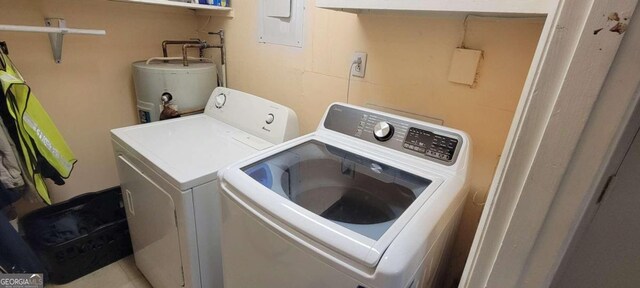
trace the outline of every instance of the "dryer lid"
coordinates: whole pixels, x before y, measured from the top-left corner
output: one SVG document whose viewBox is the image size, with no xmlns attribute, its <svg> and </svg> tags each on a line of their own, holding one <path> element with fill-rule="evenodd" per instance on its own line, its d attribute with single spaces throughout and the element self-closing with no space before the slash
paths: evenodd
<svg viewBox="0 0 640 288">
<path fill-rule="evenodd" d="M 433 192 L 442 181 L 428 179 L 370 158 L 315 140 L 310 140 L 281 151 L 248 165 L 242 166 L 238 178 L 231 175 L 224 175 L 241 192 L 286 224 L 336 251 L 370 267 L 375 267 L 386 249 L 421 205 Z"/>
<path fill-rule="evenodd" d="M 173 185 L 182 191 L 217 179 L 218 170 L 240 159 L 273 145 L 269 142 L 249 134 L 206 115 L 197 115 L 127 127 L 112 130 L 113 138 L 135 155 L 136 154 L 153 169 L 164 177 Z"/>
</svg>

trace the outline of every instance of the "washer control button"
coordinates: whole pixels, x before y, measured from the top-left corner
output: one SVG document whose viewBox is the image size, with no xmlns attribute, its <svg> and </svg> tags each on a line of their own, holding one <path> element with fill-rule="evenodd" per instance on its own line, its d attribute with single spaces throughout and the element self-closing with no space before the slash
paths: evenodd
<svg viewBox="0 0 640 288">
<path fill-rule="evenodd" d="M 220 94 L 218 94 L 215 98 L 215 107 L 218 108 L 218 109 L 223 107 L 226 102 L 226 95 L 222 93 Z"/>
<path fill-rule="evenodd" d="M 275 118 L 274 114 L 270 113 L 269 113 L 266 118 L 265 122 L 268 124 L 269 124 L 273 123 Z"/>
</svg>

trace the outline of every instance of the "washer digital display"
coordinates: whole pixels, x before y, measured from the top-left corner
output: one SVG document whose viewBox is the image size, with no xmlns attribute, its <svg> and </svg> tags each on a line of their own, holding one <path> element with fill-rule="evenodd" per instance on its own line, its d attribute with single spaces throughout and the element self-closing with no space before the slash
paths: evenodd
<svg viewBox="0 0 640 288">
<path fill-rule="evenodd" d="M 451 161 L 455 152 L 458 141 L 457 139 L 433 133 L 433 132 L 412 127 L 407 134 L 403 146 L 406 149 L 434 158 L 445 161 Z"/>
</svg>

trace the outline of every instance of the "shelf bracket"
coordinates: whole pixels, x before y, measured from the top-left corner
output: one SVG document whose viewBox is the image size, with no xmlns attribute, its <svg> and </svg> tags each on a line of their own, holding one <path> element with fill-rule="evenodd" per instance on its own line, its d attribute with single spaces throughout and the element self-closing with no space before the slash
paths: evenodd
<svg viewBox="0 0 640 288">
<path fill-rule="evenodd" d="M 101 36 L 106 34 L 106 30 L 78 29 L 68 28 L 64 19 L 60 18 L 45 18 L 45 23 L 46 27 L 17 25 L 6 25 L 0 24 L 0 31 L 24 32 L 41 33 L 47 33 L 49 37 L 53 55 L 56 63 L 61 63 L 62 54 L 63 38 L 65 34 L 95 35 Z"/>
<path fill-rule="evenodd" d="M 62 53 L 63 39 L 65 33 L 64 29 L 67 28 L 65 19 L 59 18 L 45 18 L 45 25 L 48 27 L 54 27 L 61 28 L 64 32 L 58 33 L 48 33 L 52 49 L 53 56 L 56 63 L 61 64 Z"/>
</svg>

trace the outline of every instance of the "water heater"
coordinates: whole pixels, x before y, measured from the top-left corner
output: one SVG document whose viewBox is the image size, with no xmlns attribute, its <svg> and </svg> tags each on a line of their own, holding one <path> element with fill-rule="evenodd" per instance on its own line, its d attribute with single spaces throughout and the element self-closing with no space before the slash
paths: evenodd
<svg viewBox="0 0 640 288">
<path fill-rule="evenodd" d="M 163 105 L 163 96 L 171 95 L 171 107 L 181 113 L 197 111 L 204 108 L 213 90 L 218 86 L 216 65 L 212 63 L 198 62 L 190 62 L 188 66 L 183 65 L 182 60 L 156 60 L 152 59 L 145 61 L 133 62 L 133 73 L 138 112 L 141 124 L 159 120 Z"/>
</svg>

